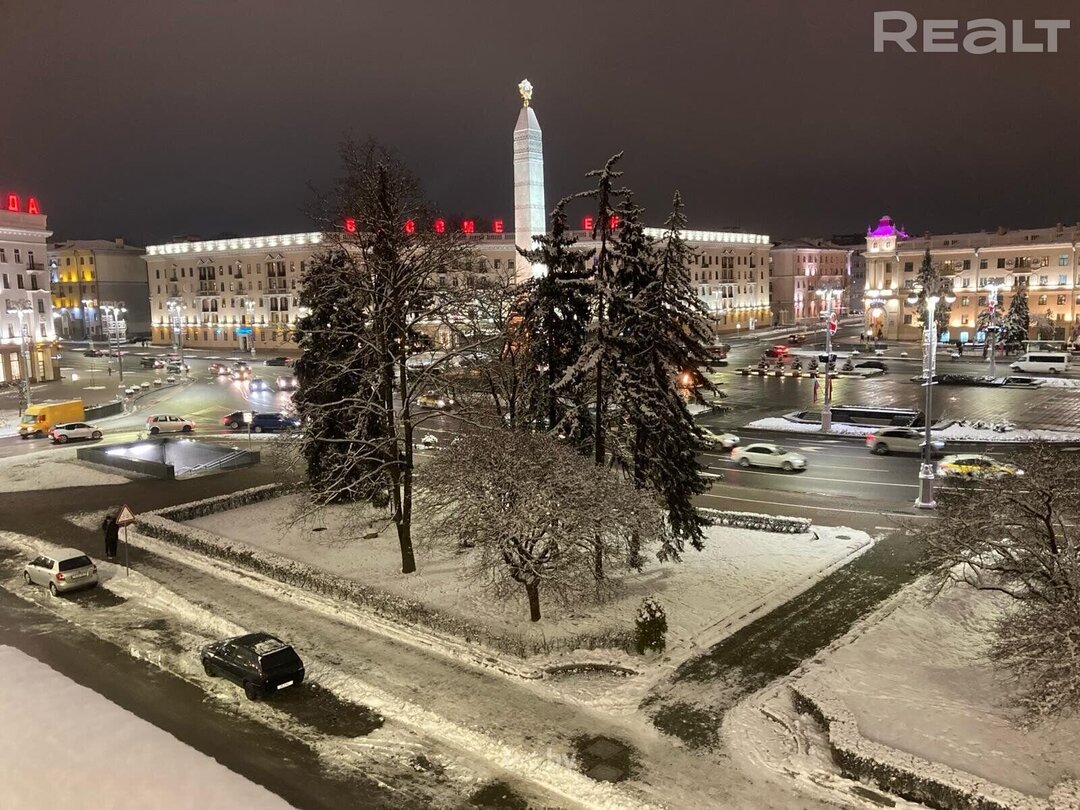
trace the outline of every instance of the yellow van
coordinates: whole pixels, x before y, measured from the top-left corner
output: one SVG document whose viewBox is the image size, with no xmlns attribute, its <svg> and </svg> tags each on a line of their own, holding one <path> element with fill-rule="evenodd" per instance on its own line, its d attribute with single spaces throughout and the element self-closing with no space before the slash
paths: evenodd
<svg viewBox="0 0 1080 810">
<path fill-rule="evenodd" d="M 56 402 L 48 402 L 30 405 L 24 412 L 19 423 L 19 434 L 21 438 L 25 439 L 35 436 L 45 436 L 55 425 L 70 422 L 77 422 L 85 419 L 84 402 L 80 399 Z"/>
</svg>

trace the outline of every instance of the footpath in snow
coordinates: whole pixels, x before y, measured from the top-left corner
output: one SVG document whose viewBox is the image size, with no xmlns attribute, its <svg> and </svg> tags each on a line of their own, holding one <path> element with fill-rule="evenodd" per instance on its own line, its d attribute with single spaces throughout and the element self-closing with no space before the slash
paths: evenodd
<svg viewBox="0 0 1080 810">
<path fill-rule="evenodd" d="M 140 810 L 166 805 L 173 810 L 201 810 L 212 807 L 244 807 L 271 810 L 291 807 L 277 796 L 238 775 L 151 724 L 13 647 L 0 646 L 0 672 L 4 672 L 4 687 L 0 692 L 0 806 L 14 808 L 40 808 L 56 806 L 108 807 L 112 810 Z"/>
</svg>

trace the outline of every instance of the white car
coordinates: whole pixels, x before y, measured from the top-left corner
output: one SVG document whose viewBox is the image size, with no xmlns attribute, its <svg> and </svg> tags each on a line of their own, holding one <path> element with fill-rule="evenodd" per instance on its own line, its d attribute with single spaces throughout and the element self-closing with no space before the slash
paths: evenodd
<svg viewBox="0 0 1080 810">
<path fill-rule="evenodd" d="M 732 453 L 732 460 L 745 468 L 756 466 L 782 469 L 786 471 L 805 470 L 807 462 L 804 456 L 774 444 L 766 443 L 755 443 L 742 447 L 736 447 Z"/>
<path fill-rule="evenodd" d="M 80 439 L 102 439 L 102 432 L 98 427 L 91 424 L 80 422 L 73 422 L 55 425 L 49 432 L 49 437 L 56 443 L 65 443 L 71 440 Z"/>
<path fill-rule="evenodd" d="M 56 551 L 36 557 L 24 567 L 23 577 L 27 585 L 35 584 L 47 587 L 54 596 L 59 593 L 86 587 L 95 587 L 98 583 L 98 575 L 97 568 L 93 561 L 80 550 L 72 548 L 63 548 Z"/>
<path fill-rule="evenodd" d="M 173 415 L 156 415 L 147 417 L 145 425 L 148 433 L 155 435 L 159 433 L 176 432 L 188 433 L 194 430 L 195 426 L 193 421 L 186 418 Z"/>
<path fill-rule="evenodd" d="M 438 444 L 438 438 L 433 434 L 426 434 L 421 438 L 420 445 L 425 448 L 435 448 Z"/>
<path fill-rule="evenodd" d="M 704 441 L 707 447 L 711 448 L 721 447 L 725 449 L 730 449 L 735 447 L 740 444 L 741 440 L 737 435 L 729 433 L 722 433 L 718 434 L 713 432 L 707 428 L 701 428 Z"/>
</svg>

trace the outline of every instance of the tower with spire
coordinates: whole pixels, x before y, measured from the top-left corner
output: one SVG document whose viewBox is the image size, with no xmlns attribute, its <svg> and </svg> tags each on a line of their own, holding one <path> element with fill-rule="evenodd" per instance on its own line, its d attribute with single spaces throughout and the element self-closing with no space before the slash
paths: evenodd
<svg viewBox="0 0 1080 810">
<path fill-rule="evenodd" d="M 546 233 L 546 210 L 545 206 L 542 134 L 537 118 L 531 103 L 533 88 L 527 78 L 517 85 L 523 104 L 518 117 L 513 136 L 514 148 L 515 243 L 517 248 L 527 250 L 535 248 L 533 237 Z M 518 282 L 544 273 L 545 269 L 539 265 L 534 266 L 518 255 L 516 265 Z"/>
</svg>

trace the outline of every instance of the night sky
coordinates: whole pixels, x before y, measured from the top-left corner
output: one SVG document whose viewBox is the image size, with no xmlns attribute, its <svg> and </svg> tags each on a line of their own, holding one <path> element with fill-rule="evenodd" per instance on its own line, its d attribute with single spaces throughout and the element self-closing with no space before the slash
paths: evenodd
<svg viewBox="0 0 1080 810">
<path fill-rule="evenodd" d="M 547 205 L 584 186 L 583 173 L 623 149 L 625 177 L 653 225 L 662 222 L 674 188 L 682 191 L 693 228 L 741 227 L 779 237 L 858 231 L 888 212 L 913 232 L 1049 225 L 1080 220 L 1080 19 L 1075 2 L 780 0 L 501 2 L 198 0 L 0 0 L 0 192 L 36 193 L 58 238 L 124 238 L 143 245 L 180 235 L 266 234 L 306 230 L 309 184 L 327 186 L 337 168 L 336 145 L 346 131 L 395 146 L 422 178 L 429 197 L 447 213 L 512 221 L 512 130 L 520 104 L 515 85 L 528 76 L 544 135 Z M 921 18 L 1076 18 L 1054 54 L 873 54 L 873 10 L 905 9 Z"/>
</svg>

